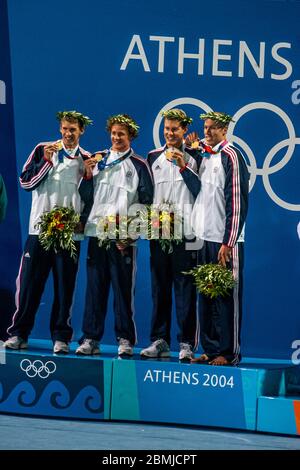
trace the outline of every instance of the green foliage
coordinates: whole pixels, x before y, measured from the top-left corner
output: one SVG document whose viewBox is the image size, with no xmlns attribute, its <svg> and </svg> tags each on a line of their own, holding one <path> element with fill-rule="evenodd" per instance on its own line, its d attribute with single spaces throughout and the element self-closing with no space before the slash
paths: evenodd
<svg viewBox="0 0 300 470">
<path fill-rule="evenodd" d="M 200 119 L 204 120 L 209 119 L 213 120 L 214 121 L 222 127 L 226 127 L 231 121 L 234 122 L 231 116 L 225 113 L 211 111 L 211 112 L 206 113 L 204 114 L 200 114 Z"/>
<path fill-rule="evenodd" d="M 169 254 L 173 252 L 174 246 L 182 243 L 182 229 L 183 221 L 181 216 L 173 205 L 166 202 L 159 204 L 154 204 L 151 206 L 146 206 L 144 211 L 141 211 L 140 216 L 141 224 L 145 229 L 143 235 L 150 240 L 158 240 L 163 251 Z"/>
<path fill-rule="evenodd" d="M 129 235 L 129 229 L 131 222 L 137 218 L 136 216 L 124 216 L 118 214 L 112 215 L 100 216 L 98 220 L 96 231 L 98 240 L 98 245 L 108 250 L 111 246 L 112 242 L 119 241 L 125 243 L 129 241 L 129 243 L 135 241 Z"/>
<path fill-rule="evenodd" d="M 93 122 L 89 117 L 84 115 L 81 113 L 74 110 L 72 111 L 62 111 L 58 112 L 56 116 L 59 121 L 61 121 L 64 119 L 74 119 L 78 121 L 82 127 L 84 127 L 92 124 Z"/>
<path fill-rule="evenodd" d="M 112 116 L 107 120 L 107 124 L 106 127 L 109 132 L 112 126 L 112 125 L 117 124 L 128 126 L 131 130 L 132 136 L 135 138 L 138 134 L 139 128 L 140 128 L 134 120 L 133 118 L 126 114 L 119 114 L 117 115 Z"/>
<path fill-rule="evenodd" d="M 178 120 L 181 124 L 184 128 L 185 127 L 193 122 L 193 119 L 187 116 L 187 115 L 183 110 L 174 108 L 173 109 L 162 111 L 161 115 L 165 118 L 171 120 Z"/>
<path fill-rule="evenodd" d="M 200 265 L 187 272 L 184 272 L 184 274 L 194 275 L 197 290 L 202 294 L 212 299 L 220 296 L 224 297 L 229 294 L 231 289 L 233 289 L 235 282 L 232 271 L 230 269 L 226 268 L 219 264 L 203 264 L 205 265 Z"/>
<path fill-rule="evenodd" d="M 41 244 L 46 251 L 53 249 L 56 254 L 61 249 L 69 251 L 71 257 L 76 259 L 76 247 L 73 238 L 74 231 L 80 220 L 80 216 L 71 208 L 55 206 L 51 211 L 45 212 L 41 215 L 40 220 L 36 226 L 40 231 L 39 236 L 39 240 Z"/>
</svg>

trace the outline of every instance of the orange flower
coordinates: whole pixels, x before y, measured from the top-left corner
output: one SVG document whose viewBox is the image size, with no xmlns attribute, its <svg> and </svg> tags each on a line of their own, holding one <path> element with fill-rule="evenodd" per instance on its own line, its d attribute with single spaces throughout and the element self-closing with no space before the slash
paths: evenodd
<svg viewBox="0 0 300 470">
<path fill-rule="evenodd" d="M 159 220 L 157 218 L 155 221 L 154 219 L 151 223 L 153 228 L 159 228 L 160 224 Z"/>
</svg>

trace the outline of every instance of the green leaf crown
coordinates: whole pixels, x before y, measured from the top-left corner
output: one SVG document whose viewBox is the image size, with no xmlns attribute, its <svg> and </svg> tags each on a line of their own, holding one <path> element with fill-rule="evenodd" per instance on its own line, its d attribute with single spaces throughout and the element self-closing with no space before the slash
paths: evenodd
<svg viewBox="0 0 300 470">
<path fill-rule="evenodd" d="M 171 120 L 178 120 L 181 124 L 181 125 L 185 127 L 193 122 L 193 119 L 186 114 L 183 110 L 175 108 L 171 109 L 162 111 L 161 115 L 165 118 Z"/>
<path fill-rule="evenodd" d="M 126 114 L 117 114 L 119 115 L 114 115 L 109 117 L 107 121 L 106 129 L 110 132 L 111 128 L 114 124 L 118 124 L 127 126 L 129 129 L 130 133 L 133 138 L 137 137 L 140 127 L 135 121 L 135 120 L 128 115 Z"/>
<path fill-rule="evenodd" d="M 82 113 L 75 111 L 77 110 L 73 110 L 71 111 L 61 111 L 56 114 L 57 119 L 60 121 L 64 119 L 69 120 L 67 119 L 72 119 L 77 120 L 82 127 L 84 127 L 92 124 L 93 122 L 89 117 L 82 114 Z"/>
<path fill-rule="evenodd" d="M 214 121 L 219 125 L 222 127 L 227 127 L 230 122 L 234 122 L 231 116 L 225 113 L 211 111 L 211 112 L 200 114 L 200 119 L 204 120 L 209 119 L 213 120 Z"/>
</svg>

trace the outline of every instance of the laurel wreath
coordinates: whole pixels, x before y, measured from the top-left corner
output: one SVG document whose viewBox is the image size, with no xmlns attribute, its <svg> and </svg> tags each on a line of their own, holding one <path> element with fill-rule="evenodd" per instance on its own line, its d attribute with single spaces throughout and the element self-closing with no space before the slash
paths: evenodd
<svg viewBox="0 0 300 470">
<path fill-rule="evenodd" d="M 184 126 L 185 126 L 192 123 L 193 121 L 193 119 L 191 117 L 187 116 L 185 112 L 182 110 L 174 108 L 175 109 L 166 110 L 162 111 L 161 115 L 165 118 L 171 120 L 177 120 Z"/>
<path fill-rule="evenodd" d="M 188 272 L 184 272 L 184 274 L 192 275 L 194 277 L 197 290 L 203 295 L 213 299 L 219 296 L 225 297 L 225 296 L 229 295 L 230 291 L 235 286 L 235 280 L 233 274 L 231 270 L 219 264 L 214 264 L 210 263 L 197 266 Z"/>
<path fill-rule="evenodd" d="M 57 119 L 60 121 L 64 120 L 62 119 L 67 119 L 69 118 L 77 120 L 83 127 L 86 126 L 91 125 L 93 122 L 89 117 L 84 115 L 81 113 L 74 110 L 72 111 L 61 111 L 56 114 Z"/>
<path fill-rule="evenodd" d="M 225 126 L 231 122 L 235 122 L 230 115 L 226 114 L 227 113 L 215 112 L 212 111 L 204 114 L 200 114 L 200 119 L 204 120 L 209 119 L 213 120 L 214 121 L 223 126 Z"/>
<path fill-rule="evenodd" d="M 107 124 L 106 127 L 108 131 L 111 129 L 112 125 L 117 124 L 126 125 L 131 129 L 132 135 L 135 138 L 138 134 L 140 127 L 129 115 L 123 114 L 119 114 L 117 115 L 112 116 L 107 120 Z"/>
</svg>

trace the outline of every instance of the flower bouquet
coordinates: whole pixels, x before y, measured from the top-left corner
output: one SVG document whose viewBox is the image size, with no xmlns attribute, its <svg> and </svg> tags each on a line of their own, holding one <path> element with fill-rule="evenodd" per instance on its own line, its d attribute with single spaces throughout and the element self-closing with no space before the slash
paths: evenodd
<svg viewBox="0 0 300 470">
<path fill-rule="evenodd" d="M 80 215 L 75 212 L 73 208 L 55 206 L 51 211 L 45 212 L 41 215 L 40 220 L 36 225 L 36 228 L 39 228 L 39 240 L 43 248 L 48 251 L 52 248 L 56 253 L 61 249 L 69 251 L 71 257 L 76 258 L 76 247 L 73 238 L 74 231 L 80 220 Z"/>
<path fill-rule="evenodd" d="M 133 219 L 137 218 L 129 216 L 116 214 L 117 215 L 108 215 L 100 217 L 99 218 L 96 230 L 98 241 L 98 245 L 107 249 L 109 249 L 113 241 L 120 241 L 126 242 L 130 238 L 128 234 L 129 230 L 129 226 Z"/>
<path fill-rule="evenodd" d="M 141 215 L 142 221 L 142 225 L 146 226 L 146 238 L 150 240 L 159 240 L 159 243 L 163 251 L 169 254 L 173 252 L 173 248 L 174 244 L 180 244 L 182 241 L 182 228 L 183 224 L 182 217 L 173 205 L 168 203 L 163 203 L 161 204 L 155 204 L 151 206 L 147 206 L 145 211 Z"/>
<path fill-rule="evenodd" d="M 212 264 L 211 263 L 197 266 L 188 272 L 184 272 L 184 274 L 194 275 L 197 290 L 202 294 L 212 299 L 221 296 L 225 297 L 234 286 L 235 284 L 235 280 L 233 274 L 231 270 L 225 267 L 220 264 Z"/>
</svg>

